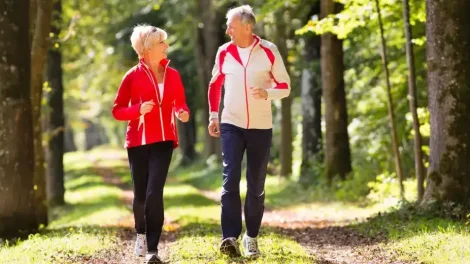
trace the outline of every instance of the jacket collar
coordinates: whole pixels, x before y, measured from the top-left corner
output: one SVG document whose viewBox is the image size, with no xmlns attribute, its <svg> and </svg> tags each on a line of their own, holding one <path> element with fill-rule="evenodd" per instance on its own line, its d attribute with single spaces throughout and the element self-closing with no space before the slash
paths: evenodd
<svg viewBox="0 0 470 264">
<path fill-rule="evenodd" d="M 243 66 L 242 60 L 241 59 L 236 45 L 231 41 L 227 48 L 227 52 L 229 53 Z M 252 50 L 254 50 L 260 44 L 261 40 L 261 38 L 254 34 L 253 33 L 254 40 L 254 44 Z"/>
<path fill-rule="evenodd" d="M 163 59 L 158 63 L 166 69 L 168 66 L 170 62 L 170 60 L 168 59 Z M 141 65 L 145 67 L 146 69 L 150 69 L 150 67 L 145 63 L 143 58 L 139 59 L 139 65 Z"/>
</svg>

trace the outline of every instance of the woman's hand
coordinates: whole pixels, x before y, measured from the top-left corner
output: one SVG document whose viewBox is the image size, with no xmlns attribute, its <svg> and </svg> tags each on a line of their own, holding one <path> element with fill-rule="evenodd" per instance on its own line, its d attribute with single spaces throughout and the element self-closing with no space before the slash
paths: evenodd
<svg viewBox="0 0 470 264">
<path fill-rule="evenodd" d="M 184 123 L 188 121 L 189 119 L 189 114 L 188 112 L 184 110 L 180 110 L 178 113 L 177 117 L 180 121 Z"/>
<path fill-rule="evenodd" d="M 147 113 L 151 112 L 151 111 L 153 108 L 155 104 L 152 100 L 148 101 L 147 101 L 141 104 L 140 109 L 141 110 L 139 110 L 142 115 L 145 115 Z"/>
</svg>

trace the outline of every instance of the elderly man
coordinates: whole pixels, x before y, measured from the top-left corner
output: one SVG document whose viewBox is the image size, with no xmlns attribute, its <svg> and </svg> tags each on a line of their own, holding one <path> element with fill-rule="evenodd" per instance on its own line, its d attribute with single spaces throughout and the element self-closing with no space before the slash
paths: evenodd
<svg viewBox="0 0 470 264">
<path fill-rule="evenodd" d="M 208 92 L 210 113 L 210 122 L 208 129 L 211 136 L 221 137 L 223 161 L 223 181 L 221 222 L 223 237 L 220 249 L 222 253 L 238 257 L 240 253 L 237 240 L 242 231 L 242 214 L 240 193 L 241 165 L 245 150 L 247 157 L 247 192 L 244 210 L 246 229 L 242 242 L 247 257 L 255 257 L 259 255 L 257 239 L 264 211 L 266 169 L 270 153 L 272 137 L 272 123 L 271 100 L 280 99 L 288 96 L 290 92 L 290 79 L 282 59 L 275 45 L 253 34 L 253 29 L 256 22 L 251 6 L 245 5 L 227 11 L 227 28 L 226 33 L 232 40 L 219 47 L 216 57 Z M 219 123 L 219 107 L 222 84 L 225 88 L 224 109 Z"/>
</svg>

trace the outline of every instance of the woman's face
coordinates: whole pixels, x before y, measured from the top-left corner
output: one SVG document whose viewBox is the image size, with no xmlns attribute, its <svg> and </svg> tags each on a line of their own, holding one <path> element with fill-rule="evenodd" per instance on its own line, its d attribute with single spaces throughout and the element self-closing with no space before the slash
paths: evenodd
<svg viewBox="0 0 470 264">
<path fill-rule="evenodd" d="M 151 47 L 146 50 L 145 55 L 149 59 L 152 61 L 156 61 L 158 62 L 162 60 L 163 59 L 167 58 L 167 50 L 169 46 L 166 40 L 167 39 L 164 40 L 153 42 Z M 154 34 L 153 31 L 152 34 Z"/>
<path fill-rule="evenodd" d="M 159 61 L 163 59 L 167 58 L 167 50 L 169 46 L 166 40 L 165 40 L 156 43 L 149 49 L 150 59 Z"/>
</svg>

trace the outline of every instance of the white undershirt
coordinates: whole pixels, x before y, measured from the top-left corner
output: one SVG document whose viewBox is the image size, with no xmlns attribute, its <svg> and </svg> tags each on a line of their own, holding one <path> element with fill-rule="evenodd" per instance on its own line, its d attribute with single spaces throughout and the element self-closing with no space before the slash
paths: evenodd
<svg viewBox="0 0 470 264">
<path fill-rule="evenodd" d="M 247 65 L 250 53 L 251 50 L 254 45 L 255 41 L 253 41 L 253 42 L 249 47 L 243 48 L 237 46 L 238 52 L 242 61 L 243 64 L 246 68 L 246 64 Z"/>
<path fill-rule="evenodd" d="M 160 99 L 161 101 L 163 97 L 164 85 L 163 83 L 158 83 L 158 86 L 160 95 Z"/>
</svg>

